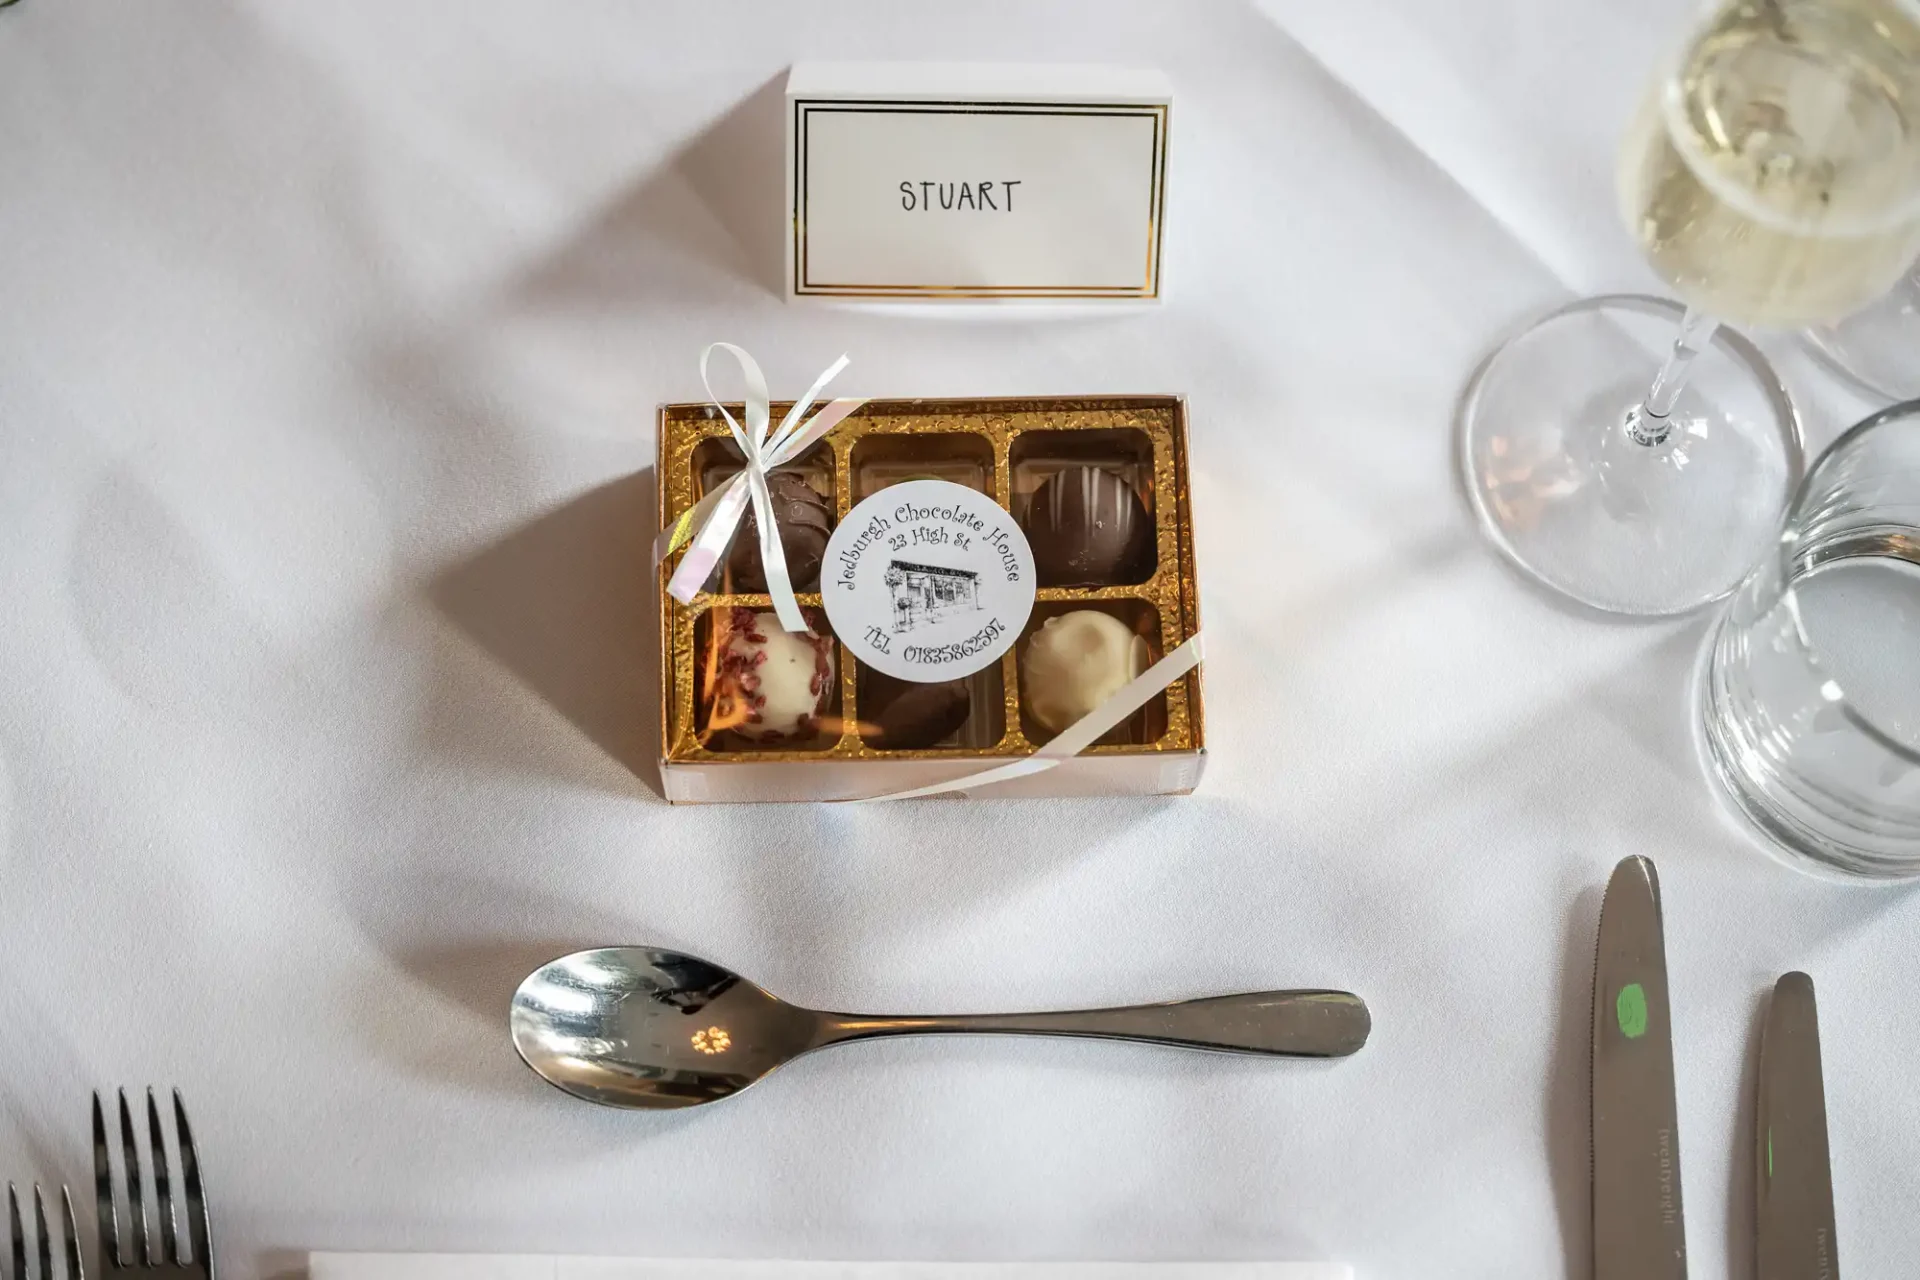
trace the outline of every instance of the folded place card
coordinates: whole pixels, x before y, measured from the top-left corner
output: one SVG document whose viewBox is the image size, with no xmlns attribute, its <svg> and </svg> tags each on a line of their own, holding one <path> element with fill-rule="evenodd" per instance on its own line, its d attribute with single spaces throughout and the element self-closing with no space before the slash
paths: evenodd
<svg viewBox="0 0 1920 1280">
<path fill-rule="evenodd" d="M 1344 1265 L 1323 1263 L 1210 1262 L 1014 1263 L 708 1261 L 683 1259 L 639 1260 L 546 1256 L 444 1255 L 318 1253 L 310 1255 L 310 1280 L 1352 1280 L 1352 1271 Z"/>
<path fill-rule="evenodd" d="M 792 296 L 926 299 L 1155 299 L 1160 293 L 1171 84 L 1156 71 L 1077 66 L 874 63 L 806 63 L 793 66 L 787 84 L 788 281 Z"/>
</svg>

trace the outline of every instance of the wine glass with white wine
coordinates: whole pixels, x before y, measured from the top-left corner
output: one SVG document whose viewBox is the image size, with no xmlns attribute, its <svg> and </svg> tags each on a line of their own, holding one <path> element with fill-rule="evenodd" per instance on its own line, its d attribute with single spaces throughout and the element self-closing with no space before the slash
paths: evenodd
<svg viewBox="0 0 1920 1280">
<path fill-rule="evenodd" d="M 1888 292 L 1920 254 L 1920 0 L 1732 0 L 1706 14 L 1644 99 L 1622 148 L 1617 182 L 1625 218 L 1650 263 L 1687 305 L 1633 294 L 1584 299 L 1553 312 L 1502 346 L 1477 371 L 1461 406 L 1460 443 L 1466 487 L 1489 536 L 1516 564 L 1549 587 L 1601 610 L 1649 617 L 1686 612 L 1730 594 L 1779 534 L 1787 500 L 1804 467 L 1798 419 L 1786 390 L 1754 344 L 1722 323 L 1801 329 L 1837 321 Z"/>
<path fill-rule="evenodd" d="M 1861 389 L 1884 401 L 1920 400 L 1920 260 L 1906 276 L 1888 293 L 1842 321 L 1809 330 L 1808 337 L 1823 356 Z"/>
</svg>

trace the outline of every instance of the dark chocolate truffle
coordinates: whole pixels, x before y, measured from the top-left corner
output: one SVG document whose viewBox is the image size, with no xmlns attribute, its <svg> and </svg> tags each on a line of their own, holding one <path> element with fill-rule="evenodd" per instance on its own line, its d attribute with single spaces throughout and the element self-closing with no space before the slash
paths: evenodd
<svg viewBox="0 0 1920 1280">
<path fill-rule="evenodd" d="M 778 470 L 767 477 L 776 526 L 780 534 L 793 590 L 810 591 L 818 586 L 820 569 L 834 522 L 831 504 L 798 474 Z M 751 505 L 731 546 L 727 560 L 734 592 L 757 593 L 769 590 L 760 557 L 758 523 Z"/>
<path fill-rule="evenodd" d="M 901 682 L 904 686 L 878 713 L 874 720 L 876 732 L 869 740 L 869 745 L 886 750 L 917 749 L 932 747 L 957 731 L 969 717 L 970 699 L 966 683 L 957 680 L 930 684 Z"/>
<path fill-rule="evenodd" d="M 1054 474 L 1033 493 L 1025 522 L 1040 586 L 1097 586 L 1142 580 L 1150 572 L 1154 547 L 1152 521 L 1135 490 L 1118 474 L 1093 466 L 1070 466 Z"/>
</svg>

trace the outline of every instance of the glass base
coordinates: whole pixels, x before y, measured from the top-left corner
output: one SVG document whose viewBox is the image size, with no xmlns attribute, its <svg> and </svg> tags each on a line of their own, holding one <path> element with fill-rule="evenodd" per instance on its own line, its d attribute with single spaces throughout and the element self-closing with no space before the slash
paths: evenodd
<svg viewBox="0 0 1920 1280">
<path fill-rule="evenodd" d="M 1834 325 L 1807 331 L 1807 338 L 1826 361 L 1872 395 L 1892 401 L 1920 399 L 1920 266 L 1916 266 L 1888 295 L 1853 316 Z"/>
<path fill-rule="evenodd" d="M 1639 443 L 1653 434 L 1635 413 L 1678 332 L 1684 310 L 1672 301 L 1637 295 L 1613 295 L 1578 301 L 1550 314 L 1497 350 L 1477 371 L 1460 406 L 1460 463 L 1467 493 L 1488 536 L 1522 570 L 1554 591 L 1605 612 L 1650 617 L 1687 613 L 1729 595 L 1778 538 L 1786 506 L 1804 468 L 1800 425 L 1789 394 L 1755 346 L 1724 327 L 1703 348 L 1660 443 Z"/>
</svg>

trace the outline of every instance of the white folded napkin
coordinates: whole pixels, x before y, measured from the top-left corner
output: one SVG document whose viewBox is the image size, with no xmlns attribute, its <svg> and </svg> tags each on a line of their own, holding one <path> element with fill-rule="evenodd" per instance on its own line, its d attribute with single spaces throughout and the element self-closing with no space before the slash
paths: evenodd
<svg viewBox="0 0 1920 1280">
<path fill-rule="evenodd" d="M 749 1260 L 627 1259 L 537 1256 L 315 1253 L 310 1256 L 310 1280 L 1352 1280 L 1352 1271 L 1344 1265 L 1324 1263 L 1213 1262 L 1165 1263 L 1042 1263 L 841 1262 Z"/>
</svg>

